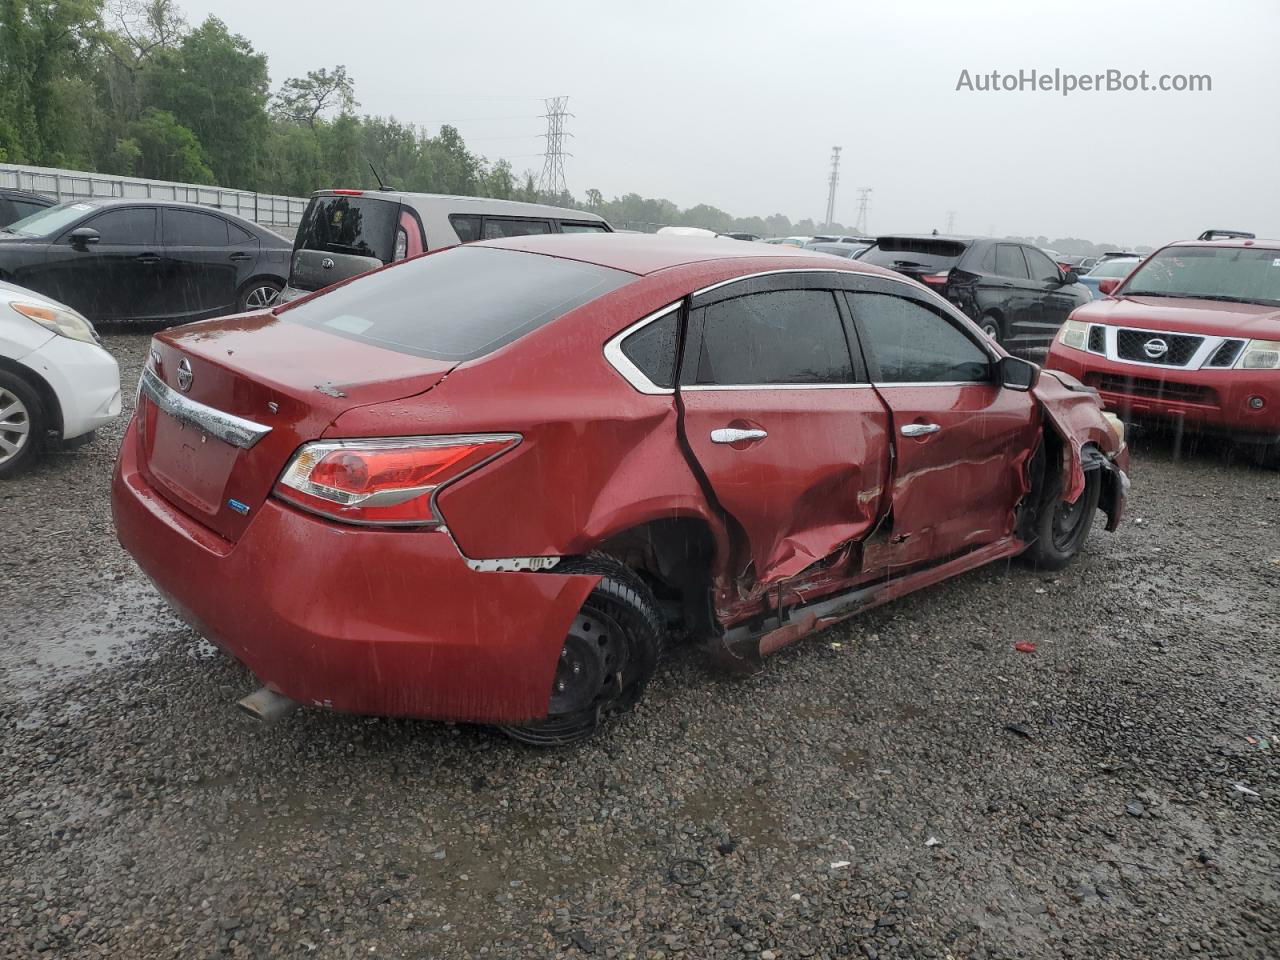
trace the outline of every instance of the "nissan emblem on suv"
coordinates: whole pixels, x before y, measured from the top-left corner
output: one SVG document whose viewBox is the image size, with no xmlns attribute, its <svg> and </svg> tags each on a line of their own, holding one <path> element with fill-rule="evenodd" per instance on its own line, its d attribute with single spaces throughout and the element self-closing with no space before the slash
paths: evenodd
<svg viewBox="0 0 1280 960">
<path fill-rule="evenodd" d="M 1165 340 L 1157 337 L 1147 340 L 1143 346 L 1144 353 L 1151 359 L 1156 360 L 1164 356 L 1168 353 L 1168 345 Z"/>
<path fill-rule="evenodd" d="M 177 369 L 177 384 L 180 390 L 185 393 L 189 391 L 192 385 L 193 379 L 193 374 L 191 366 L 188 359 L 184 357 L 179 363 Z"/>
</svg>

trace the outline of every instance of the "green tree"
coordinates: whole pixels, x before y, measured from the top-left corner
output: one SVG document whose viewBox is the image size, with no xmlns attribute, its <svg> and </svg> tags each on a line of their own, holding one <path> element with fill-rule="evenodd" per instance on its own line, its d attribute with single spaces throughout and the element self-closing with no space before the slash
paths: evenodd
<svg viewBox="0 0 1280 960">
<path fill-rule="evenodd" d="M 83 100 L 93 52 L 101 27 L 101 0 L 0 0 L 0 147 L 9 161 L 62 167 L 90 163 L 88 132 L 83 123 Z"/>
<path fill-rule="evenodd" d="M 211 16 L 184 38 L 176 50 L 163 52 L 147 75 L 147 96 L 149 104 L 172 112 L 178 123 L 190 129 L 204 146 L 218 185 L 253 189 L 264 166 L 263 147 L 268 138 L 269 122 L 266 108 L 268 97 L 267 57 L 257 53 L 243 36 L 231 34 L 221 21 Z"/>
<path fill-rule="evenodd" d="M 600 191 L 595 188 L 589 188 L 585 193 L 588 209 L 593 212 L 599 209 L 603 204 L 603 197 Z"/>
<path fill-rule="evenodd" d="M 277 114 L 295 122 L 304 123 L 314 129 L 321 118 L 327 111 L 336 109 L 339 113 L 350 113 L 357 104 L 354 98 L 354 80 L 348 76 L 345 66 L 339 65 L 331 72 L 324 68 L 308 72 L 305 77 L 287 79 L 273 101 Z"/>
<path fill-rule="evenodd" d="M 208 164 L 204 149 L 193 132 L 178 122 L 172 113 L 149 107 L 140 119 L 129 124 L 128 135 L 118 146 L 120 154 L 133 157 L 133 169 L 127 172 L 148 178 L 207 184 L 214 183 L 214 175 Z"/>
</svg>

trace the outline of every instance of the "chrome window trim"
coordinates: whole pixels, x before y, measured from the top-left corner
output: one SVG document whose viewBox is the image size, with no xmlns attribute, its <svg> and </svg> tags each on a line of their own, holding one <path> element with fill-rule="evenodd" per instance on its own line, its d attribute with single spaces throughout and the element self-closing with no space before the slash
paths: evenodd
<svg viewBox="0 0 1280 960">
<path fill-rule="evenodd" d="M 907 381 L 885 382 L 874 382 L 874 386 L 878 388 L 914 387 L 948 387 L 971 386 L 1000 386 L 989 380 L 967 381 Z"/>
<path fill-rule="evenodd" d="M 1119 364 L 1164 370 L 1193 371 L 1204 369 L 1233 369 L 1236 364 L 1224 367 L 1207 367 L 1208 362 L 1225 341 L 1245 340 L 1247 345 L 1248 338 L 1236 335 L 1224 336 L 1193 332 L 1154 330 L 1131 325 L 1092 324 L 1088 327 L 1100 326 L 1104 329 L 1105 345 L 1104 358 Z M 1118 334 L 1122 329 L 1156 337 L 1200 337 L 1202 342 L 1185 365 L 1157 363 L 1121 358 L 1118 353 Z M 1085 351 L 1095 356 L 1100 355 L 1086 349 Z"/>
<path fill-rule="evenodd" d="M 654 312 L 627 327 L 607 341 L 603 349 L 606 360 L 632 387 L 642 394 L 659 396 L 675 394 L 675 389 L 662 387 L 653 383 L 623 352 L 621 344 L 624 339 L 651 323 L 663 318 L 675 311 L 679 310 L 683 302 L 683 298 Z M 674 375 L 678 378 L 679 370 Z"/>
<path fill-rule="evenodd" d="M 150 368 L 144 370 L 140 379 L 140 390 L 160 409 L 182 423 L 188 423 L 225 442 L 242 449 L 250 449 L 273 428 L 216 409 L 185 397 L 170 387 Z"/>
</svg>

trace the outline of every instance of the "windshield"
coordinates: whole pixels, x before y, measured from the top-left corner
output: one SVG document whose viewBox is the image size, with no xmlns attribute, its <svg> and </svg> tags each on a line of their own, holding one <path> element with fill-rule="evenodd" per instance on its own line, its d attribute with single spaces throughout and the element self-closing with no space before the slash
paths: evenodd
<svg viewBox="0 0 1280 960">
<path fill-rule="evenodd" d="M 436 359 L 461 361 L 484 355 L 584 304 L 635 279 L 633 274 L 581 262 L 497 249 L 466 246 L 451 248 L 373 273 L 309 301 L 281 310 L 283 319 L 392 350 Z"/>
<path fill-rule="evenodd" d="M 1143 295 L 1210 299 L 1280 305 L 1280 251 L 1258 248 L 1199 246 L 1178 246 L 1167 248 L 1151 256 L 1135 271 L 1121 292 L 1130 296 Z"/>
<path fill-rule="evenodd" d="M 1117 278 L 1127 276 L 1138 262 L 1134 259 L 1113 259 L 1097 265 L 1086 275 L 1097 278 Z"/>
<path fill-rule="evenodd" d="M 5 229 L 18 235 L 37 237 L 50 237 L 59 234 L 68 226 L 81 218 L 90 211 L 95 209 L 96 205 L 88 202 L 69 202 L 40 210 L 40 211 L 8 225 Z"/>
</svg>

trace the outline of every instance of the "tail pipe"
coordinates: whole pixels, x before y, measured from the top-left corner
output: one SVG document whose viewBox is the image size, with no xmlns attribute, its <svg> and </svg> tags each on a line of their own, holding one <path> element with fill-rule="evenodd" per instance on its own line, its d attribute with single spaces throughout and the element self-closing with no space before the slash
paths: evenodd
<svg viewBox="0 0 1280 960">
<path fill-rule="evenodd" d="M 299 703 L 266 687 L 261 688 L 237 702 L 237 707 L 246 714 L 265 724 L 273 724 L 284 719 L 299 707 Z"/>
</svg>

